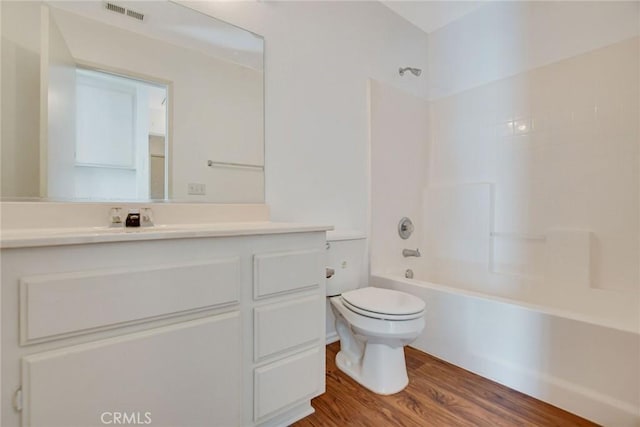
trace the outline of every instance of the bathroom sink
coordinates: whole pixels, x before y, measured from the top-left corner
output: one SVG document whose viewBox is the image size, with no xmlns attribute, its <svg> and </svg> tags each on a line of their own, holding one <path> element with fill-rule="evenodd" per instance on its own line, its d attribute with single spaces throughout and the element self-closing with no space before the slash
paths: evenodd
<svg viewBox="0 0 640 427">
<path fill-rule="evenodd" d="M 186 228 L 179 226 L 159 225 L 151 227 L 136 227 L 134 228 L 98 226 L 94 227 L 75 227 L 53 228 L 26 229 L 6 230 L 2 230 L 2 237 L 7 238 L 20 237 L 24 238 L 47 237 L 84 236 L 103 236 L 136 233 L 144 233 L 170 231 L 178 231 Z"/>
<path fill-rule="evenodd" d="M 116 227 L 102 226 L 45 228 L 2 230 L 1 236 L 3 240 L 22 239 L 45 239 L 52 238 L 57 239 L 76 238 L 87 238 L 91 240 L 99 239 L 102 237 L 109 241 L 114 239 L 121 240 L 117 237 L 119 236 L 128 241 L 136 235 L 140 236 L 165 235 L 190 234 L 209 231 L 217 231 L 236 228 L 239 224 L 223 223 L 211 224 L 164 224 L 147 227 Z M 269 223 L 253 223 L 254 228 L 260 228 L 258 224 L 263 225 Z M 250 225 L 250 223 L 246 223 L 242 226 Z"/>
<path fill-rule="evenodd" d="M 229 222 L 207 223 L 173 224 L 164 224 L 147 227 L 119 227 L 97 226 L 49 228 L 36 228 L 0 230 L 0 247 L 6 248 L 13 247 L 23 247 L 107 242 L 204 237 L 213 237 L 268 234 L 297 231 L 319 231 L 316 225 L 280 223 L 265 221 L 257 221 L 255 222 Z M 322 225 L 321 230 L 332 229 Z"/>
<path fill-rule="evenodd" d="M 184 229 L 184 226 L 180 225 L 181 226 L 175 225 L 171 226 L 165 224 L 161 225 L 158 225 L 147 227 L 90 227 L 91 232 L 108 234 L 132 233 L 149 232 L 154 232 L 175 230 Z M 75 230 L 80 231 L 79 228 Z"/>
</svg>

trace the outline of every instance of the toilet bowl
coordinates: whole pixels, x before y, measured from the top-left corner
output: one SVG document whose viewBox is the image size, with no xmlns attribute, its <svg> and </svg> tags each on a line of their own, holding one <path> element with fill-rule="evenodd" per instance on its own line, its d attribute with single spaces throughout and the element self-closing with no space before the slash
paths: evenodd
<svg viewBox="0 0 640 427">
<path fill-rule="evenodd" d="M 425 327 L 424 315 L 425 305 L 421 299 L 409 294 L 393 290 L 371 287 L 363 287 L 367 280 L 368 272 L 366 261 L 366 235 L 355 231 L 342 231 L 327 232 L 327 264 L 328 270 L 326 288 L 329 305 L 335 318 L 335 325 L 341 348 L 336 357 L 337 367 L 363 386 L 376 393 L 385 395 L 399 392 L 407 386 L 408 380 L 404 355 L 404 346 L 414 341 Z"/>
<path fill-rule="evenodd" d="M 404 352 L 404 346 L 414 341 L 425 327 L 424 315 L 425 305 L 421 299 L 399 291 L 369 287 L 349 291 L 329 298 L 332 310 L 336 318 L 336 330 L 339 336 L 341 349 L 336 358 L 337 367 L 372 392 L 385 395 L 397 393 L 405 388 L 408 382 Z"/>
</svg>

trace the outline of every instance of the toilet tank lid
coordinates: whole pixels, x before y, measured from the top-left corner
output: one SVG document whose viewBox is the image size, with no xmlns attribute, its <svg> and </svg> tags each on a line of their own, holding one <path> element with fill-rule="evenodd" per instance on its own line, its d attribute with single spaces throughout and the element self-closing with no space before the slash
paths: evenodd
<svg viewBox="0 0 640 427">
<path fill-rule="evenodd" d="M 366 234 L 362 232 L 354 230 L 346 230 L 335 230 L 327 231 L 327 241 L 332 241 L 357 240 L 366 239 Z"/>
</svg>

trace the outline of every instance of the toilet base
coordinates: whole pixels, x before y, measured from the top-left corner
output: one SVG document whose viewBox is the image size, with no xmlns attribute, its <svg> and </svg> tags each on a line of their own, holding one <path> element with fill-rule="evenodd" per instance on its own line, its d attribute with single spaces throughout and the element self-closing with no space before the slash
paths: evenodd
<svg viewBox="0 0 640 427">
<path fill-rule="evenodd" d="M 366 344 L 361 360 L 354 360 L 348 356 L 347 352 L 340 351 L 336 357 L 336 364 L 338 368 L 364 387 L 378 394 L 385 395 L 394 394 L 403 390 L 408 384 L 408 377 L 407 373 L 403 347 L 394 347 L 384 344 L 370 342 Z"/>
</svg>

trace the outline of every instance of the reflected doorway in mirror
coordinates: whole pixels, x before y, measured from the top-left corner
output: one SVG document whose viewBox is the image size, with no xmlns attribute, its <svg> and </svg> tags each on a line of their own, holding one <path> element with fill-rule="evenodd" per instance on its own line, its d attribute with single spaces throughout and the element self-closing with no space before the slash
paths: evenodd
<svg viewBox="0 0 640 427">
<path fill-rule="evenodd" d="M 125 199 L 166 199 L 166 161 L 168 116 L 167 111 L 168 94 L 166 85 L 90 69 L 76 68 L 76 105 L 75 160 L 72 173 L 74 184 L 64 188 L 74 188 L 73 198 Z M 69 174 L 64 171 L 54 175 L 50 166 L 49 181 L 55 184 Z M 49 139 L 49 147 L 57 151 L 64 149 L 64 142 Z"/>
</svg>

